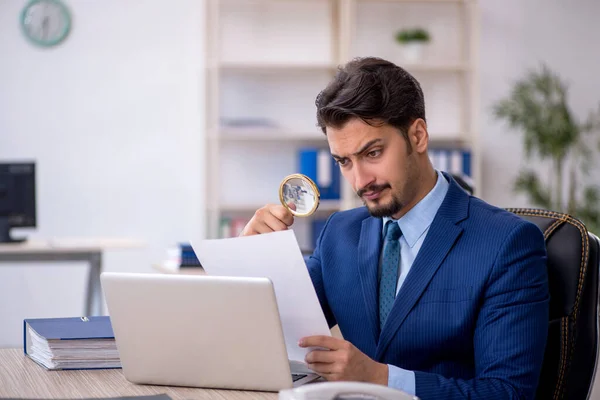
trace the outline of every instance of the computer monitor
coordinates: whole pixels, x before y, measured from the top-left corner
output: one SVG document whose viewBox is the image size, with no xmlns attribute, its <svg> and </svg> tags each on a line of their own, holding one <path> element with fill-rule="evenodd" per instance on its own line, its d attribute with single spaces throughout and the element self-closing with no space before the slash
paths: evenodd
<svg viewBox="0 0 600 400">
<path fill-rule="evenodd" d="M 29 162 L 14 162 L 12 163 L 0 163 L 0 243 L 19 242 L 24 241 L 24 239 L 13 239 L 10 234 L 10 229 L 16 227 L 36 227 L 36 194 L 35 163 Z"/>
</svg>

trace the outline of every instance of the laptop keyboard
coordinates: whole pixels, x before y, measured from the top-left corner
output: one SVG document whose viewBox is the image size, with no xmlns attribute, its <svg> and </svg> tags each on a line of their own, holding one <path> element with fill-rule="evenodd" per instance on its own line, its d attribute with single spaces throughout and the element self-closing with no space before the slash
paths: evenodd
<svg viewBox="0 0 600 400">
<path fill-rule="evenodd" d="M 294 382 L 295 382 L 307 376 L 306 374 L 292 374 L 293 383 Z"/>
</svg>

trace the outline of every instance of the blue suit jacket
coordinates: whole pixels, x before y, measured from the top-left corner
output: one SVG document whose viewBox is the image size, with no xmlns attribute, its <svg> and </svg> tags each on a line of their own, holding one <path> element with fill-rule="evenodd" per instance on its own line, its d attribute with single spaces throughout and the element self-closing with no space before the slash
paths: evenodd
<svg viewBox="0 0 600 400">
<path fill-rule="evenodd" d="M 397 296 L 394 306 L 381 332 L 378 323 L 378 265 L 381 248 L 382 219 L 369 216 L 365 207 L 336 213 L 329 218 L 320 236 L 314 253 L 306 262 L 321 305 L 330 327 L 337 323 L 344 337 L 372 359 L 415 372 L 416 395 L 422 399 L 533 399 L 538 382 L 545 348 L 549 316 L 549 300 L 545 244 L 542 232 L 533 224 L 467 194 L 448 175 L 450 187 L 407 277 Z"/>
</svg>

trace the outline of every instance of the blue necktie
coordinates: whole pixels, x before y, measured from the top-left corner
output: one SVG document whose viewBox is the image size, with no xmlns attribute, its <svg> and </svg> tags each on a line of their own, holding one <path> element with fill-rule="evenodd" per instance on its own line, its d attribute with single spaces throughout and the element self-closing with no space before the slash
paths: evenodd
<svg viewBox="0 0 600 400">
<path fill-rule="evenodd" d="M 384 239 L 381 267 L 381 276 L 379 286 L 379 310 L 380 328 L 382 329 L 393 306 L 396 294 L 396 290 L 398 279 L 398 273 L 400 257 L 400 248 L 399 239 L 402 233 L 397 222 L 393 221 L 389 221 L 386 225 L 386 233 Z"/>
</svg>

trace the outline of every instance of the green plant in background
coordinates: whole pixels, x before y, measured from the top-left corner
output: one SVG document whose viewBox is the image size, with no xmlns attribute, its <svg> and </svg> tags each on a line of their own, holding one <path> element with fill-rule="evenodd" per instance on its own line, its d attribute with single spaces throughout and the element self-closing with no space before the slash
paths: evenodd
<svg viewBox="0 0 600 400">
<path fill-rule="evenodd" d="M 550 180 L 545 184 L 534 170 L 527 168 L 521 170 L 515 182 L 515 191 L 527 194 L 530 200 L 539 207 L 567 213 L 581 219 L 592 233 L 600 234 L 600 188 L 594 184 L 588 185 L 589 172 L 600 145 L 595 142 L 600 126 L 600 110 L 591 112 L 586 122 L 578 122 L 567 104 L 567 85 L 544 64 L 538 71 L 532 71 L 523 79 L 517 82 L 509 96 L 494 105 L 495 118 L 507 120 L 510 126 L 522 132 L 525 152 L 528 160 L 536 158 L 551 166 Z"/>
<path fill-rule="evenodd" d="M 404 29 L 397 32 L 395 37 L 396 41 L 402 44 L 412 43 L 416 42 L 421 43 L 426 43 L 430 41 L 430 35 L 425 29 L 421 28 L 416 28 L 412 29 Z"/>
</svg>

